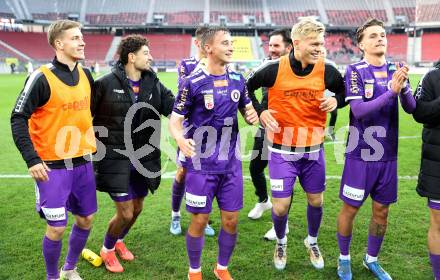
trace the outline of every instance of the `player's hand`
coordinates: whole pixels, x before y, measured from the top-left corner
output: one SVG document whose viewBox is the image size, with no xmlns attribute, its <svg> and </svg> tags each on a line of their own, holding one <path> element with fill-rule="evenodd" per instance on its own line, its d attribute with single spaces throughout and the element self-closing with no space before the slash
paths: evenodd
<svg viewBox="0 0 440 280">
<path fill-rule="evenodd" d="M 253 107 L 251 108 L 246 109 L 245 114 L 245 120 L 249 125 L 253 125 L 258 123 L 259 121 L 258 115 L 254 108 Z"/>
<path fill-rule="evenodd" d="M 337 108 L 337 101 L 335 97 L 324 97 L 319 99 L 319 101 L 321 101 L 321 103 L 319 107 L 322 111 L 327 112 L 331 112 Z"/>
<path fill-rule="evenodd" d="M 409 69 L 408 65 L 404 64 L 401 68 L 399 63 L 396 64 L 397 69 L 394 73 L 392 78 L 391 85 L 391 89 L 393 93 L 398 94 L 401 92 L 401 91 L 406 85 L 408 78 L 408 73 Z"/>
<path fill-rule="evenodd" d="M 39 181 L 44 182 L 49 180 L 48 174 L 47 172 L 51 171 L 49 167 L 43 162 L 41 163 L 39 163 L 29 168 L 29 172 L 32 177 L 33 178 L 37 181 Z"/>
<path fill-rule="evenodd" d="M 176 139 L 176 141 L 179 147 L 183 154 L 187 157 L 193 157 L 195 154 L 195 143 L 193 139 L 187 139 L 183 137 Z"/>
<path fill-rule="evenodd" d="M 264 110 L 260 115 L 260 121 L 264 128 L 268 129 L 269 131 L 276 132 L 276 131 L 278 128 L 278 123 L 274 117 L 271 115 L 276 113 L 276 111 L 270 109 L 268 110 Z"/>
</svg>

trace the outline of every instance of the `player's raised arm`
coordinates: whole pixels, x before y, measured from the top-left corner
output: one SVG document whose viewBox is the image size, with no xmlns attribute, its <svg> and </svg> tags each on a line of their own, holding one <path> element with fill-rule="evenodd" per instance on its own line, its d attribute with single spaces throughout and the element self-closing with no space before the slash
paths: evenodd
<svg viewBox="0 0 440 280">
<path fill-rule="evenodd" d="M 391 98 L 395 98 L 399 91 L 399 86 L 396 81 L 396 85 L 377 98 L 373 100 L 366 102 L 362 100 L 365 94 L 364 83 L 358 71 L 352 66 L 348 66 L 345 77 L 346 91 L 346 96 L 345 100 L 349 102 L 353 116 L 358 119 L 361 119 L 371 115 L 377 112 L 386 105 Z"/>
</svg>

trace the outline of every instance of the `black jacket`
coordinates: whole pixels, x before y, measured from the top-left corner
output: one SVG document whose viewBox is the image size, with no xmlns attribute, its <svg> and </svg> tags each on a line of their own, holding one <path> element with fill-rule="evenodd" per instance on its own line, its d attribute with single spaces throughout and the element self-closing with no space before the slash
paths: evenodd
<svg viewBox="0 0 440 280">
<path fill-rule="evenodd" d="M 167 116 L 171 114 L 175 98 L 171 91 L 166 88 L 159 80 L 153 71 L 146 71 L 142 73 L 137 103 L 134 94 L 129 83 L 122 63 L 118 62 L 113 68 L 111 72 L 95 81 L 92 99 L 92 105 L 93 124 L 98 131 L 96 135 L 97 141 L 97 152 L 94 164 L 96 177 L 97 189 L 101 191 L 116 193 L 122 193 L 127 192 L 130 175 L 130 162 L 140 171 L 147 187 L 153 192 L 160 184 L 161 155 L 160 148 L 160 123 L 161 115 Z M 108 134 L 99 132 L 99 127 L 104 127 Z M 140 105 L 144 107 L 140 109 L 134 109 Z M 127 125 L 126 131 L 124 135 L 124 125 Z"/>
<path fill-rule="evenodd" d="M 437 65 L 437 68 L 427 73 L 421 80 L 415 92 L 416 102 L 417 102 L 416 109 L 413 116 L 416 121 L 424 124 L 422 135 L 422 147 L 421 164 L 417 187 L 417 192 L 422 196 L 434 199 L 440 199 L 440 65 Z"/>
</svg>

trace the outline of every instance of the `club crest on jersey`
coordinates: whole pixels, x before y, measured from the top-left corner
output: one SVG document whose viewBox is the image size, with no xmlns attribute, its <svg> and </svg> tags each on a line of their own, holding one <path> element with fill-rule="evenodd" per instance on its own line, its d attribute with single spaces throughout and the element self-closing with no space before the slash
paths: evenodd
<svg viewBox="0 0 440 280">
<path fill-rule="evenodd" d="M 368 99 L 373 97 L 374 91 L 374 85 L 372 84 L 365 84 L 364 90 L 365 94 L 365 97 L 368 98 Z"/>
<path fill-rule="evenodd" d="M 240 91 L 236 89 L 232 91 L 231 94 L 231 98 L 234 102 L 238 102 L 240 98 L 241 93 L 240 92 Z"/>
<path fill-rule="evenodd" d="M 204 100 L 206 109 L 210 110 L 214 108 L 214 99 L 213 94 L 205 94 L 204 96 Z"/>
</svg>

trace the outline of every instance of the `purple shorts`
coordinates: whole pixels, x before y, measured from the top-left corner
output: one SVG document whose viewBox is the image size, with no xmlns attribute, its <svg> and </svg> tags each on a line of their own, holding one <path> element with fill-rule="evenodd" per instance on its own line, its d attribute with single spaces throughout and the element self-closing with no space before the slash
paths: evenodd
<svg viewBox="0 0 440 280">
<path fill-rule="evenodd" d="M 145 179 L 142 174 L 140 174 L 132 165 L 131 168 L 129 183 L 128 188 L 128 193 L 109 193 L 109 194 L 113 201 L 118 202 L 123 202 L 133 200 L 133 199 L 146 197 L 148 193 L 148 187 L 147 187 Z"/>
<path fill-rule="evenodd" d="M 360 207 L 367 198 L 370 195 L 373 200 L 387 206 L 397 201 L 397 161 L 388 161 L 366 162 L 358 159 L 346 158 L 341 182 L 340 189 L 340 198 L 346 203 L 354 207 Z"/>
<path fill-rule="evenodd" d="M 75 167 L 71 170 L 65 169 L 53 169 L 48 172 L 49 180 L 45 182 L 37 182 L 35 186 L 36 196 L 36 210 L 42 218 L 46 219 L 48 225 L 53 226 L 66 226 L 68 217 L 66 212 L 69 211 L 73 214 L 84 217 L 91 215 L 97 211 L 96 185 L 92 162 Z"/>
<path fill-rule="evenodd" d="M 321 147 L 320 151 L 310 153 L 292 154 L 286 154 L 270 151 L 269 154 L 269 173 L 272 197 L 277 198 L 286 198 L 293 195 L 295 181 L 298 176 L 299 182 L 306 193 L 316 194 L 324 192 L 326 183 L 325 174 L 325 158 L 323 149 Z"/>
<path fill-rule="evenodd" d="M 435 210 L 440 210 L 440 200 L 428 199 L 428 207 Z"/>
<path fill-rule="evenodd" d="M 243 179 L 241 163 L 235 168 L 233 172 L 224 174 L 203 174 L 189 171 L 186 175 L 185 180 L 186 191 L 185 196 L 187 211 L 191 213 L 200 213 L 209 214 L 212 210 L 212 203 L 215 196 L 220 210 L 233 212 L 238 211 L 243 208 Z"/>
</svg>

